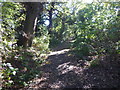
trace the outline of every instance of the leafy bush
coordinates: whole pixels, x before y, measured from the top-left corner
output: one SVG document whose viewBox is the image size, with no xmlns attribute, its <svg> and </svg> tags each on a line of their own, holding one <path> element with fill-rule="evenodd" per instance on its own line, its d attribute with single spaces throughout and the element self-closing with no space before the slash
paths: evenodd
<svg viewBox="0 0 120 90">
<path fill-rule="evenodd" d="M 3 89 L 8 89 L 19 88 L 23 87 L 29 83 L 29 79 L 30 80 L 34 78 L 41 73 L 39 70 L 38 70 L 42 63 L 46 61 L 45 60 L 47 57 L 46 53 L 50 52 L 49 51 L 49 36 L 47 36 L 46 31 L 43 31 L 42 33 L 43 35 L 39 37 L 35 37 L 33 41 L 33 47 L 27 48 L 25 49 L 21 47 L 17 47 L 16 42 L 16 38 L 17 34 L 16 33 L 20 31 L 22 28 L 22 21 L 24 21 L 26 15 L 22 14 L 22 10 L 24 9 L 21 4 L 17 3 L 7 2 L 5 3 L 1 3 L 3 4 L 2 9 L 3 10 L 2 15 L 2 20 L 3 20 L 2 24 L 2 28 L 0 32 L 0 33 L 2 36 L 0 39 L 1 39 L 0 48 L 0 54 L 2 58 L 2 63 L 3 69 L 2 73 L 3 81 Z M 45 54 L 45 57 L 41 56 L 41 54 Z"/>
<path fill-rule="evenodd" d="M 34 47 L 38 50 L 36 51 L 40 51 L 40 53 L 48 53 L 49 51 L 49 35 L 44 35 L 40 37 L 35 37 L 33 41 L 33 47 Z"/>
<path fill-rule="evenodd" d="M 9 57 L 8 55 L 6 55 L 5 59 L 3 54 L 3 58 L 3 73 L 2 71 L 3 75 L 3 88 L 20 88 L 27 85 L 31 79 L 35 78 L 37 76 L 41 73 L 39 70 L 39 68 L 44 61 L 45 63 L 45 58 L 46 60 L 47 56 L 46 57 L 42 57 L 41 54 L 43 53 L 42 49 L 41 51 L 37 51 L 38 49 L 38 48 L 33 47 L 25 49 L 22 48 L 18 48 L 11 51 L 13 52 L 9 53 Z M 44 52 L 45 53 L 46 53 L 45 49 L 46 49 L 45 47 Z"/>
<path fill-rule="evenodd" d="M 73 45 L 74 50 L 75 50 L 80 57 L 91 55 L 97 54 L 95 55 L 108 54 L 118 54 L 119 52 L 119 41 L 120 37 L 119 28 L 120 28 L 119 23 L 120 25 L 119 18 L 120 17 L 115 14 L 117 12 L 113 9 L 115 9 L 115 6 L 117 6 L 117 4 L 113 5 L 112 3 L 109 4 L 103 3 L 99 4 L 90 4 L 86 7 L 83 7 L 85 8 L 79 10 L 78 13 L 77 19 L 78 24 L 77 24 L 79 28 L 75 34 L 76 35 L 75 38 Z M 88 11 L 89 9 L 89 13 Z"/>
<path fill-rule="evenodd" d="M 57 38 L 55 36 L 51 36 L 50 41 L 50 48 L 52 48 L 56 46 L 62 42 Z"/>
<path fill-rule="evenodd" d="M 2 67 L 4 68 L 2 72 L 3 74 L 3 78 L 2 76 L 3 80 L 3 85 L 7 86 L 8 87 L 9 87 L 14 84 L 14 82 L 11 77 L 11 76 L 15 75 L 14 76 L 16 75 L 16 70 L 17 72 L 18 68 L 14 68 L 11 64 L 12 63 L 3 63 Z"/>
</svg>

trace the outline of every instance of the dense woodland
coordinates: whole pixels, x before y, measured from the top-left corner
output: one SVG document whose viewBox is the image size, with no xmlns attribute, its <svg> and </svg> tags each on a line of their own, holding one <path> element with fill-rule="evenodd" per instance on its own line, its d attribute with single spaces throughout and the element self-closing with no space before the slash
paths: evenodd
<svg viewBox="0 0 120 90">
<path fill-rule="evenodd" d="M 2 81 L 2 86 L 3 90 L 16 89 L 24 89 L 26 90 L 31 88 L 35 89 L 46 88 L 120 88 L 120 2 L 96 2 L 91 3 L 71 2 L 2 2 L 0 4 L 2 7 L 1 21 L 2 21 L 1 25 L 0 36 L 0 54 L 2 62 L 2 66 L 1 70 L 2 76 L 1 75 Z M 40 81 L 44 76 L 44 72 L 49 73 L 47 81 Z M 46 86 L 41 86 L 43 82 L 47 82 Z M 67 68 L 66 71 L 63 69 Z M 60 71 L 62 74 L 59 75 Z M 72 65 L 69 64 L 72 63 Z M 64 71 L 64 73 L 61 72 Z"/>
</svg>

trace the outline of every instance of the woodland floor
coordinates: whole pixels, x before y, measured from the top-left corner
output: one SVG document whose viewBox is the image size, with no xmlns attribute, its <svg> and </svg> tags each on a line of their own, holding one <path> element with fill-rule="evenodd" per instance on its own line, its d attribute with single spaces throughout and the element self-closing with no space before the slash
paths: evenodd
<svg viewBox="0 0 120 90">
<path fill-rule="evenodd" d="M 120 88 L 120 63 L 119 56 L 117 56 L 117 58 L 106 57 L 102 56 L 100 59 L 100 63 L 99 65 L 94 67 L 90 67 L 88 61 L 82 60 L 79 59 L 70 53 L 70 48 L 68 47 L 68 43 L 65 43 L 60 45 L 55 48 L 54 48 L 53 52 L 50 53 L 47 59 L 48 63 L 40 67 L 40 71 L 42 71 L 42 75 L 41 75 L 33 80 L 33 81 L 29 86 L 24 88 L 25 90 L 32 89 L 39 90 L 37 89 L 46 88 L 48 89 L 53 88 L 61 89 L 70 88 L 107 88 Z M 115 60 L 117 61 L 114 61 Z"/>
</svg>

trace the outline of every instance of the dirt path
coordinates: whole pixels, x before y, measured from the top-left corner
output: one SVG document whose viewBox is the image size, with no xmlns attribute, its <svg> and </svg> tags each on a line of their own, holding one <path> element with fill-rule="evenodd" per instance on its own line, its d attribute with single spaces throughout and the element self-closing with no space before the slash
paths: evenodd
<svg viewBox="0 0 120 90">
<path fill-rule="evenodd" d="M 97 67 L 93 68 L 91 68 L 87 67 L 87 62 L 86 62 L 82 60 L 77 59 L 76 57 L 69 53 L 70 51 L 70 49 L 68 47 L 68 43 L 65 43 L 55 48 L 53 52 L 50 53 L 48 59 L 47 58 L 48 63 L 40 68 L 40 71 L 42 71 L 42 75 L 39 77 L 33 80 L 33 83 L 29 85 L 30 86 L 26 89 L 34 89 L 36 90 L 42 88 L 48 88 L 46 89 L 55 88 L 75 88 L 107 88 L 116 87 L 120 87 L 120 84 L 118 84 L 120 80 L 120 79 L 119 75 L 118 70 L 114 70 L 119 67 L 111 68 L 105 66 L 107 65 L 103 65 L 103 64 Z"/>
</svg>

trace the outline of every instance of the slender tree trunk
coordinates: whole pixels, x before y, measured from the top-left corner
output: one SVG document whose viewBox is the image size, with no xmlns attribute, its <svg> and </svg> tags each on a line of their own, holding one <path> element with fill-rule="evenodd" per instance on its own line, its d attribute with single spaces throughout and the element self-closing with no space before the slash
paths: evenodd
<svg viewBox="0 0 120 90">
<path fill-rule="evenodd" d="M 51 7 L 49 11 L 49 27 L 48 25 L 49 34 L 53 33 L 52 32 L 52 17 L 54 6 L 55 2 L 51 2 Z"/>
<path fill-rule="evenodd" d="M 39 12 L 43 11 L 41 10 L 42 8 L 42 3 L 34 2 L 26 2 L 24 3 L 23 3 L 26 9 L 26 18 L 24 24 L 23 32 L 21 36 L 19 38 L 18 43 L 17 41 L 18 46 L 29 47 L 31 47 L 33 38 L 34 36 L 34 32 L 36 27 L 37 19 Z"/>
</svg>

